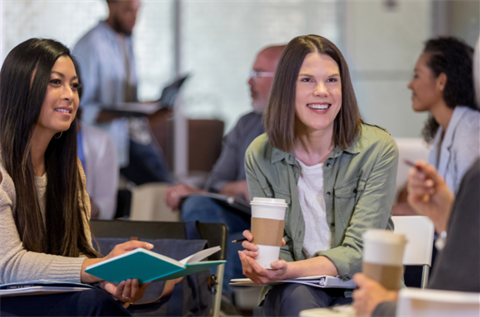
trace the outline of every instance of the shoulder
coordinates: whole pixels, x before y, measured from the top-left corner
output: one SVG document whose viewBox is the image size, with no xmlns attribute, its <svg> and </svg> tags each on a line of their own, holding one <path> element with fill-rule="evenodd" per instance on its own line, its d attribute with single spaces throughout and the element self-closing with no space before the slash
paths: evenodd
<svg viewBox="0 0 480 317">
<path fill-rule="evenodd" d="M 237 122 L 234 128 L 234 130 L 249 130 L 257 126 L 263 126 L 262 115 L 254 112 L 250 112 L 246 114 L 240 117 L 240 118 Z"/>
<path fill-rule="evenodd" d="M 268 137 L 266 133 L 265 133 L 263 134 L 262 134 L 256 138 L 254 140 L 249 146 L 247 149 L 247 155 L 259 156 L 262 153 L 271 152 L 272 148 L 272 146 L 270 145 Z"/>
<path fill-rule="evenodd" d="M 9 174 L 7 172 L 4 166 L 3 160 L 0 156 L 0 201 L 4 201 L 6 198 L 11 203 L 15 201 L 16 194 L 15 187 L 13 180 Z"/>
<path fill-rule="evenodd" d="M 480 128 L 480 111 L 475 110 L 464 106 L 458 106 L 455 108 L 455 112 L 459 111 L 461 112 L 461 116 L 457 125 L 456 130 L 465 133 L 471 134 L 475 131 L 471 131 L 471 129 L 476 129 L 477 133 Z M 478 140 L 478 133 L 476 136 Z"/>
<path fill-rule="evenodd" d="M 88 52 L 92 52 L 92 50 L 95 50 L 96 44 L 102 41 L 105 41 L 105 33 L 103 29 L 102 22 L 99 22 L 95 27 L 91 29 L 78 40 L 74 47 L 73 52 L 74 55 L 80 54 Z"/>
<path fill-rule="evenodd" d="M 374 147 L 389 147 L 393 148 L 398 151 L 397 146 L 395 141 L 388 131 L 384 128 L 380 126 L 367 123 L 362 124 L 358 139 L 358 144 L 361 149 L 366 149 Z"/>
</svg>

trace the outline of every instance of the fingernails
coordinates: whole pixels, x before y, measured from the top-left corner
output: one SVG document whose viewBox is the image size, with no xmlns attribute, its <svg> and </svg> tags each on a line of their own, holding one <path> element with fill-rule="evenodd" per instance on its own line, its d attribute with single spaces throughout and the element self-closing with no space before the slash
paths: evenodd
<svg viewBox="0 0 480 317">
<path fill-rule="evenodd" d="M 155 246 L 153 244 L 147 243 L 147 248 L 152 248 Z"/>
</svg>

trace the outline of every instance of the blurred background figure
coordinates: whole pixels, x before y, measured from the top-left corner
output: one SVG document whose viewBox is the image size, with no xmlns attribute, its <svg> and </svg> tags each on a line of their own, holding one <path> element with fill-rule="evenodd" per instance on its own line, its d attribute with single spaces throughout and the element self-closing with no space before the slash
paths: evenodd
<svg viewBox="0 0 480 317">
<path fill-rule="evenodd" d="M 475 101 L 473 82 L 473 48 L 460 39 L 452 37 L 438 37 L 427 41 L 423 51 L 416 63 L 414 71 L 414 76 L 408 86 L 412 93 L 412 109 L 417 112 L 429 112 L 429 117 L 424 126 L 422 133 L 425 141 L 433 145 L 429 158 L 429 163 L 435 167 L 441 176 L 445 178 L 447 185 L 453 193 L 457 193 L 462 179 L 465 173 L 478 156 L 480 149 L 479 139 L 480 131 L 480 114 Z M 404 201 L 393 206 L 393 215 L 414 215 L 415 211 Z"/>
<path fill-rule="evenodd" d="M 78 60 L 84 85 L 82 102 L 81 106 L 84 111 L 83 118 L 86 123 L 95 125 L 109 132 L 117 148 L 121 174 L 129 180 L 138 185 L 150 182 L 169 182 L 169 173 L 163 157 L 162 150 L 155 143 L 149 127 L 149 119 L 168 115 L 169 110 L 161 109 L 148 117 L 130 117 L 127 112 L 121 112 L 126 103 L 137 102 L 137 74 L 131 35 L 135 25 L 140 4 L 140 0 L 125 0 L 119 1 L 107 0 L 109 15 L 105 21 L 101 21 L 81 38 L 75 46 L 74 53 Z"/>
<path fill-rule="evenodd" d="M 87 192 L 90 198 L 91 208 L 91 218 L 98 219 L 110 220 L 114 218 L 116 211 L 116 204 L 118 184 L 118 160 L 116 150 L 112 140 L 108 134 L 102 130 L 81 122 L 81 107 L 77 112 L 77 130 L 77 153 L 86 175 L 87 185 Z"/>
<path fill-rule="evenodd" d="M 250 199 L 246 179 L 244 160 L 246 149 L 255 138 L 264 132 L 262 115 L 267 105 L 276 68 L 285 45 L 270 46 L 259 52 L 253 65 L 248 82 L 251 94 L 253 111 L 241 117 L 233 129 L 225 138 L 221 154 L 208 178 L 204 189 L 193 188 L 183 183 L 178 184 L 169 188 L 166 193 L 166 202 L 174 210 L 179 208 L 179 202 L 181 197 L 209 192 L 219 193 L 241 199 L 248 203 Z M 181 208 L 182 220 L 187 221 L 214 222 L 221 222 L 226 224 L 229 230 L 229 241 L 242 237 L 241 233 L 245 230 L 250 228 L 250 215 L 235 212 L 207 197 L 193 196 L 186 199 Z M 231 278 L 243 276 L 240 261 L 237 254 L 238 250 L 242 249 L 240 243 L 228 245 L 228 261 L 226 266 L 223 289 L 228 295 L 230 291 L 229 282 Z"/>
<path fill-rule="evenodd" d="M 475 160 L 468 168 L 460 183 L 457 194 L 453 193 L 448 181 L 443 178 L 434 166 L 421 162 L 416 163 L 416 168 L 412 168 L 409 173 L 408 188 L 408 203 L 417 213 L 429 217 L 435 225 L 435 229 L 441 238 L 437 246 L 441 249 L 438 255 L 437 263 L 432 272 L 428 288 L 443 290 L 480 293 L 480 237 L 478 228 L 480 227 L 480 202 L 478 195 L 480 188 L 480 153 L 472 153 Z M 354 306 L 356 310 L 356 316 L 395 316 L 398 292 L 386 290 L 379 284 L 362 274 L 358 274 L 353 277 L 359 288 L 354 292 Z M 480 36 L 475 51 L 473 72 L 477 104 L 480 103 Z M 475 135 L 478 145 L 479 139 L 478 130 Z"/>
</svg>

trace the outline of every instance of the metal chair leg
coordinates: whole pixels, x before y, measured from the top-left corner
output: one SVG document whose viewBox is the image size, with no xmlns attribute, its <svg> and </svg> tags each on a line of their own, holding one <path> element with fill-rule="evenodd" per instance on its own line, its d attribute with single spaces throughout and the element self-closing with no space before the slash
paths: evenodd
<svg viewBox="0 0 480 317">
<path fill-rule="evenodd" d="M 427 265 L 423 265 L 422 273 L 421 288 L 424 289 L 426 288 L 428 281 L 429 271 L 430 267 Z"/>
<path fill-rule="evenodd" d="M 217 276 L 217 281 L 215 287 L 215 294 L 214 298 L 212 315 L 213 317 L 217 317 L 219 316 L 221 300 L 222 296 L 222 290 L 224 275 L 224 270 L 225 264 L 222 264 L 218 266 L 216 274 Z"/>
</svg>

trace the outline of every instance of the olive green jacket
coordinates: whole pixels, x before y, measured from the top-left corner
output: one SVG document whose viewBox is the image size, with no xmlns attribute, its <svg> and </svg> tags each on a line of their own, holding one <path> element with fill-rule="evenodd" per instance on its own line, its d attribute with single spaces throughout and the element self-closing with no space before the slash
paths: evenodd
<svg viewBox="0 0 480 317">
<path fill-rule="evenodd" d="M 324 185 L 324 195 L 327 219 L 332 235 L 330 250 L 316 252 L 313 256 L 325 256 L 333 262 L 337 269 L 341 278 L 348 279 L 361 270 L 363 251 L 362 233 L 369 228 L 394 229 L 391 217 L 391 209 L 395 194 L 398 153 L 396 143 L 386 130 L 375 125 L 363 124 L 360 132 L 351 146 L 346 149 L 335 147 L 323 165 Z M 271 146 L 265 133 L 252 142 L 246 153 L 245 164 L 250 197 L 261 197 L 284 198 L 288 204 L 285 218 L 286 222 L 284 234 L 286 245 L 282 247 L 280 257 L 288 262 L 307 259 L 302 251 L 305 234 L 305 224 L 298 197 L 297 183 L 301 174 L 301 169 L 293 154 L 284 152 Z"/>
</svg>

